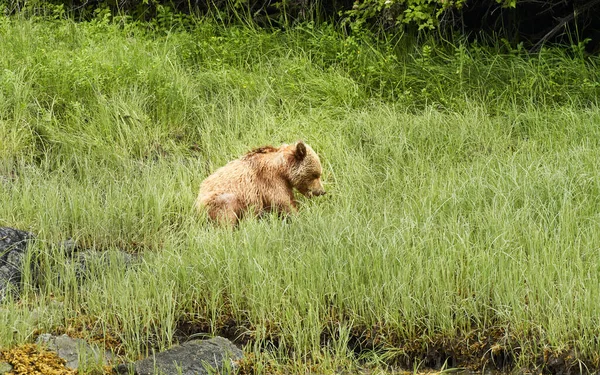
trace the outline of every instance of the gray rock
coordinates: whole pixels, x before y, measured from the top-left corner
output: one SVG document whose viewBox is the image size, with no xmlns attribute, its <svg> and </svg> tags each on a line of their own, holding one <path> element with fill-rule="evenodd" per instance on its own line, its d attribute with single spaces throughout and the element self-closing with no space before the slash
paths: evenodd
<svg viewBox="0 0 600 375">
<path fill-rule="evenodd" d="M 3 375 L 12 371 L 13 370 L 13 366 L 10 364 L 6 362 L 0 362 L 0 375 Z"/>
<path fill-rule="evenodd" d="M 76 241 L 72 239 L 68 239 L 59 243 L 59 247 L 66 255 L 70 255 L 77 251 L 77 245 Z"/>
<path fill-rule="evenodd" d="M 23 269 L 29 243 L 35 238 L 33 234 L 23 231 L 6 227 L 0 227 L 0 303 L 4 300 L 11 291 L 17 294 L 20 290 Z M 137 257 L 124 251 L 101 251 L 80 249 L 72 238 L 58 243 L 58 248 L 66 255 L 69 262 L 74 265 L 77 279 L 82 280 L 91 275 L 93 277 L 95 271 L 96 273 L 116 265 L 121 266 L 125 269 L 129 267 L 136 261 Z M 38 273 L 38 264 L 31 264 L 35 284 L 35 277 L 41 277 Z"/>
<path fill-rule="evenodd" d="M 205 375 L 209 374 L 209 369 L 218 371 L 228 368 L 232 369 L 234 365 L 232 361 L 236 361 L 242 358 L 243 352 L 227 339 L 220 337 L 215 337 L 208 340 L 193 340 L 154 355 L 153 357 L 149 357 L 128 365 L 121 365 L 116 368 L 117 373 L 122 374 L 151 375 L 159 374 L 170 375 L 178 374 L 187 375 Z"/>
<path fill-rule="evenodd" d="M 89 276 L 91 272 L 101 270 L 115 266 L 122 267 L 125 269 L 131 266 L 135 260 L 135 256 L 123 251 L 117 251 L 111 252 L 107 251 L 87 250 L 86 250 L 73 253 L 71 260 L 74 264 L 75 268 L 75 274 L 78 279 L 84 279 Z"/>
<path fill-rule="evenodd" d="M 49 350 L 56 352 L 58 356 L 66 361 L 66 366 L 72 369 L 78 369 L 81 359 L 89 362 L 106 364 L 112 359 L 113 355 L 108 352 L 104 352 L 98 348 L 90 345 L 85 340 L 72 338 L 64 334 L 60 336 L 56 336 L 49 334 L 41 334 L 36 341 L 37 344 L 43 346 Z"/>
<path fill-rule="evenodd" d="M 0 227 L 0 302 L 3 301 L 10 290 L 19 290 L 21 280 L 23 263 L 29 242 L 35 237 L 30 233 L 15 229 L 6 227 Z"/>
</svg>

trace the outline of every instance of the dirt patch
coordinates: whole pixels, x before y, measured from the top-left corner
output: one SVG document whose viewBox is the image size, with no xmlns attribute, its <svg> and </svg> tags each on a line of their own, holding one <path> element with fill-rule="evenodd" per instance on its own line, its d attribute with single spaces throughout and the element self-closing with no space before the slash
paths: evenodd
<svg viewBox="0 0 600 375">
<path fill-rule="evenodd" d="M 369 352 L 374 353 L 385 359 L 385 364 L 395 371 L 401 373 L 405 370 L 440 371 L 450 369 L 461 369 L 467 372 L 491 371 L 497 373 L 529 373 L 576 374 L 583 370 L 591 372 L 599 368 L 599 363 L 586 359 L 571 349 L 555 349 L 548 347 L 542 347 L 538 353 L 523 353 L 521 345 L 525 336 L 534 342 L 541 342 L 540 338 L 530 334 L 509 332 L 505 327 L 494 327 L 451 336 L 440 334 L 428 334 L 424 332 L 411 340 L 400 338 L 397 331 L 381 326 L 354 326 L 351 331 L 348 347 L 354 354 L 354 358 L 359 362 Z M 232 318 L 222 318 L 217 324 L 212 326 L 205 320 L 188 317 L 177 324 L 176 336 L 179 341 L 184 341 L 188 338 L 217 329 L 214 333 L 226 337 L 240 346 L 252 343 L 255 339 L 252 326 L 246 322 L 237 322 Z M 260 346 L 265 350 L 277 349 L 280 338 L 276 323 L 266 329 L 266 338 Z M 321 345 L 326 348 L 336 336 L 339 322 L 332 322 L 321 334 Z M 248 353 L 240 365 L 243 373 L 251 373 L 258 358 L 254 358 Z M 260 368 L 271 368 L 272 372 L 276 373 L 277 364 L 260 363 Z M 523 362 L 528 362 L 527 368 L 521 368 Z"/>
<path fill-rule="evenodd" d="M 85 315 L 79 315 L 78 317 L 70 319 L 67 322 L 64 326 L 59 326 L 52 330 L 51 333 L 58 336 L 64 334 L 65 334 L 73 338 L 80 338 L 85 340 L 91 344 L 95 344 L 99 347 L 106 349 L 117 355 L 124 355 L 124 347 L 118 334 L 118 332 L 108 330 L 99 323 L 95 318 Z M 36 332 L 34 336 L 36 339 L 38 335 L 45 332 Z"/>
<path fill-rule="evenodd" d="M 585 372 L 592 372 L 600 367 L 600 363 L 592 359 L 586 360 L 582 354 L 568 348 L 557 349 L 544 345 L 534 352 L 523 352 L 521 343 L 526 339 L 532 342 L 544 342 L 530 333 L 526 336 L 521 332 L 512 332 L 504 327 L 494 327 L 452 336 L 422 332 L 411 340 L 400 337 L 397 331 L 383 325 L 365 326 L 356 325 L 351 329 L 348 347 L 354 355 L 357 365 L 362 366 L 361 359 L 373 354 L 385 359 L 383 364 L 396 372 L 415 369 L 437 371 L 452 369 L 462 369 L 468 371 L 479 372 L 483 370 L 504 373 L 515 372 L 565 374 Z M 252 326 L 248 321 L 238 321 L 231 315 L 220 315 L 218 321 L 212 323 L 205 317 L 190 314 L 182 317 L 176 324 L 174 342 L 181 343 L 194 339 L 208 338 L 214 333 L 230 340 L 240 347 L 255 343 L 256 338 L 254 332 L 257 328 Z M 82 338 L 123 355 L 123 346 L 119 338 L 118 332 L 109 332 L 91 317 L 80 316 L 64 326 L 54 330 L 54 334 L 67 334 L 72 337 Z M 281 339 L 279 325 L 275 322 L 266 325 L 260 347 L 266 352 L 278 348 Z M 278 373 L 282 368 L 281 363 L 265 363 L 263 358 L 253 358 L 252 353 L 248 353 L 240 365 L 244 373 L 251 373 L 256 364 L 262 369 L 272 369 L 271 373 Z M 340 321 L 331 321 L 322 332 L 320 339 L 323 348 L 327 348 L 336 337 Z M 528 363 L 527 368 L 520 368 L 524 362 Z M 151 347 L 153 343 L 145 343 Z M 290 359 L 293 354 L 290 349 Z"/>
<path fill-rule="evenodd" d="M 205 319 L 199 319 L 192 316 L 186 316 L 177 321 L 174 337 L 175 341 L 181 343 L 191 339 L 200 338 L 199 336 L 205 335 L 210 338 L 212 327 L 209 321 Z M 239 346 L 243 346 L 251 342 L 253 338 L 246 324 L 242 324 L 238 322 L 232 317 L 223 316 L 215 326 L 217 330 L 216 334 L 230 340 Z"/>
</svg>

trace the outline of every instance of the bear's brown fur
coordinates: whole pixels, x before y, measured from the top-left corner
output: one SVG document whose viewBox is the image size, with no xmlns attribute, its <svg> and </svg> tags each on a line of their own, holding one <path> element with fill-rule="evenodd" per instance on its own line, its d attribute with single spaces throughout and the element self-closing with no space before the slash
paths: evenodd
<svg viewBox="0 0 600 375">
<path fill-rule="evenodd" d="M 307 197 L 325 194 L 321 181 L 322 168 L 319 157 L 309 145 L 300 141 L 293 145 L 283 145 L 278 148 L 267 146 L 254 149 L 242 157 L 232 161 L 220 168 L 202 182 L 196 204 L 199 209 L 206 210 L 210 219 L 223 224 L 234 225 L 248 212 L 259 214 L 270 211 L 274 211 L 286 214 L 297 210 L 297 204 L 293 192 L 294 188 Z"/>
</svg>

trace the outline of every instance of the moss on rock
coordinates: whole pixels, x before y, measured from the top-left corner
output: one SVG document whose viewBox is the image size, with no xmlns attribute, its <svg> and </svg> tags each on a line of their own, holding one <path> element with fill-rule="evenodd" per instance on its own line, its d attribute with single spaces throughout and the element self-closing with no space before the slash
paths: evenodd
<svg viewBox="0 0 600 375">
<path fill-rule="evenodd" d="M 24 344 L 8 350 L 0 352 L 0 360 L 9 363 L 13 367 L 11 371 L 5 374 L 10 375 L 73 375 L 77 374 L 77 370 L 70 369 L 65 366 L 65 361 L 53 352 L 47 351 L 33 344 Z"/>
</svg>

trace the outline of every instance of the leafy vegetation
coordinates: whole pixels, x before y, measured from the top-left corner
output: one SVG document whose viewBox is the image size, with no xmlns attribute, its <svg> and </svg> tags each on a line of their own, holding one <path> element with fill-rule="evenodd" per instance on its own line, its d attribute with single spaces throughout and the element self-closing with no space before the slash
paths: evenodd
<svg viewBox="0 0 600 375">
<path fill-rule="evenodd" d="M 360 366 L 450 367 L 457 366 L 548 369 L 578 366 L 599 369 L 598 320 L 600 179 L 597 173 L 600 130 L 598 59 L 585 56 L 580 45 L 569 51 L 545 48 L 536 56 L 503 44 L 496 47 L 411 40 L 400 35 L 381 40 L 365 32 L 347 35 L 328 25 L 307 24 L 283 31 L 265 31 L 248 26 L 221 26 L 217 20 L 171 19 L 144 24 L 124 18 L 113 19 L 107 9 L 88 22 L 77 23 L 57 17 L 0 17 L 0 225 L 30 230 L 38 235 L 31 260 L 40 265 L 36 273 L 28 273 L 21 299 L 5 302 L 0 310 L 0 348 L 12 347 L 32 340 L 40 331 L 69 332 L 105 343 L 130 360 L 170 346 L 186 333 L 223 333 L 246 344 L 244 370 L 257 373 L 355 370 Z M 244 220 L 236 231 L 213 227 L 192 208 L 200 183 L 211 171 L 256 146 L 297 140 L 306 140 L 322 156 L 327 196 L 302 202 L 299 214 L 289 219 Z M 142 261 L 130 267 L 116 260 L 110 267 L 92 267 L 84 280 L 77 280 L 75 265 L 57 246 L 71 236 L 82 247 L 106 251 L 117 260 L 119 249 L 138 254 Z"/>
<path fill-rule="evenodd" d="M 600 44 L 599 34 L 600 22 L 597 11 L 600 4 L 600 0 L 544 0 L 540 1 L 524 0 L 471 1 L 461 0 L 250 0 L 118 0 L 0 0 L 0 4 L 5 14 L 50 15 L 66 15 L 80 21 L 93 19 L 108 12 L 130 21 L 157 21 L 163 24 L 168 21 L 210 16 L 228 24 L 241 22 L 268 27 L 287 28 L 310 22 L 319 24 L 326 22 L 343 25 L 347 30 L 369 30 L 388 35 L 398 32 L 406 32 L 412 35 L 428 34 L 433 31 L 446 38 L 457 35 L 474 40 L 485 41 L 491 36 L 495 39 L 502 38 L 513 46 L 521 45 L 536 51 L 546 43 L 586 44 L 589 52 L 598 52 Z"/>
</svg>

